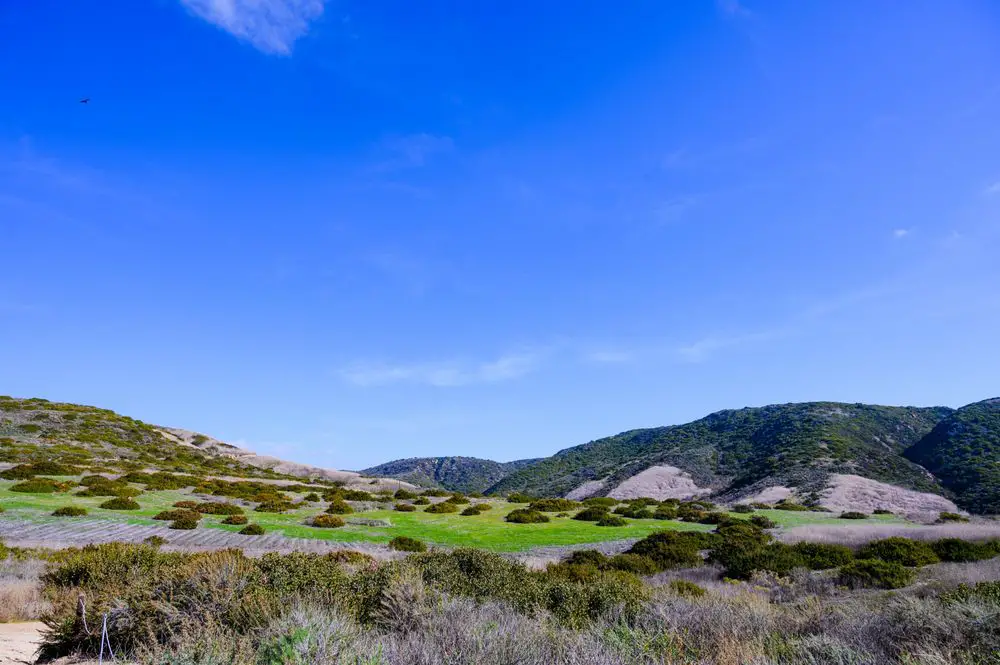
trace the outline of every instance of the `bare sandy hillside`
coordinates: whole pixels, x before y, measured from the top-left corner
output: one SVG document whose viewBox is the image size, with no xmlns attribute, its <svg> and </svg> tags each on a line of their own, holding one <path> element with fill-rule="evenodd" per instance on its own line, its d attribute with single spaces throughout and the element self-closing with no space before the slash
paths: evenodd
<svg viewBox="0 0 1000 665">
<path fill-rule="evenodd" d="M 19 665 L 34 662 L 33 655 L 37 648 L 41 637 L 41 632 L 46 626 L 41 622 L 20 622 L 18 623 L 0 623 L 0 665 Z"/>
<path fill-rule="evenodd" d="M 957 506 L 947 498 L 934 494 L 914 491 L 855 475 L 835 474 L 830 477 L 829 485 L 821 494 L 821 504 L 834 511 L 853 510 L 871 513 L 874 509 L 886 509 L 913 519 L 931 521 L 937 517 L 940 512 L 959 512 Z"/>
<path fill-rule="evenodd" d="M 601 480 L 588 481 L 575 488 L 566 494 L 567 499 L 579 501 L 591 497 L 599 493 L 605 487 L 605 481 Z"/>
<path fill-rule="evenodd" d="M 663 465 L 650 467 L 629 478 L 608 493 L 609 497 L 620 499 L 628 499 L 642 497 L 649 497 L 659 500 L 671 498 L 686 499 L 711 493 L 710 489 L 697 487 L 689 474 L 676 467 Z"/>
</svg>

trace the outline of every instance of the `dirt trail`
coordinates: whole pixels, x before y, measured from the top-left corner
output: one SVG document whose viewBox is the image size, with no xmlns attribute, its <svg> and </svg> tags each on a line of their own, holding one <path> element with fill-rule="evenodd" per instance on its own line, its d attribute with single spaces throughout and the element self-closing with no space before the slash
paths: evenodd
<svg viewBox="0 0 1000 665">
<path fill-rule="evenodd" d="M 25 622 L 21 623 L 0 623 L 0 665 L 20 665 L 33 662 L 33 655 L 39 643 L 41 632 L 45 627 L 42 622 Z"/>
</svg>

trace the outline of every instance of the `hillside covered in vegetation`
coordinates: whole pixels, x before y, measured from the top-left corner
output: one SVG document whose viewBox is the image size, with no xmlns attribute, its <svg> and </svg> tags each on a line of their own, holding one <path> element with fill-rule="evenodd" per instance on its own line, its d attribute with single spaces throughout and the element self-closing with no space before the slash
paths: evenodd
<svg viewBox="0 0 1000 665">
<path fill-rule="evenodd" d="M 508 476 L 489 490 L 494 493 L 522 492 L 539 496 L 562 495 L 588 481 L 602 481 L 605 491 L 643 470 L 658 465 L 669 465 L 687 472 L 696 484 L 724 497 L 745 495 L 768 486 L 789 486 L 808 493 L 821 490 L 830 474 L 853 474 L 914 490 L 946 494 L 947 487 L 904 454 L 952 414 L 952 409 L 941 407 L 925 408 L 880 406 L 826 402 L 815 402 L 721 411 L 685 425 L 633 430 L 564 450 Z"/>
<path fill-rule="evenodd" d="M 937 425 L 928 435 L 906 452 L 907 457 L 931 471 L 954 495 L 956 502 L 967 510 L 983 513 L 1000 513 L 1000 397 L 965 406 L 951 414 Z"/>
<path fill-rule="evenodd" d="M 484 492 L 512 473 L 540 460 L 521 460 L 505 463 L 471 457 L 451 456 L 446 457 L 411 458 L 392 461 L 361 471 L 367 475 L 397 478 L 417 485 L 442 488 L 467 493 Z"/>
</svg>

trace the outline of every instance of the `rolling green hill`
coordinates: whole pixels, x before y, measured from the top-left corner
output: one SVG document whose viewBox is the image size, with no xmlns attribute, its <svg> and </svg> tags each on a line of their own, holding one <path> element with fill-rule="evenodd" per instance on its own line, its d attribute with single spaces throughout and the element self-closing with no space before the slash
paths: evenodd
<svg viewBox="0 0 1000 665">
<path fill-rule="evenodd" d="M 516 491 L 543 496 L 564 494 L 587 481 L 607 479 L 607 489 L 653 465 L 671 465 L 688 472 L 696 483 L 724 496 L 741 494 L 770 485 L 794 486 L 805 492 L 819 491 L 830 473 L 855 474 L 915 490 L 944 493 L 942 486 L 923 469 L 902 454 L 953 412 L 945 407 L 921 408 L 818 402 L 721 411 L 685 425 L 634 430 L 564 450 L 511 474 L 489 489 L 494 495 Z"/>
<path fill-rule="evenodd" d="M 958 505 L 972 512 L 989 513 L 1000 513 L 1000 397 L 962 407 L 937 424 L 929 434 L 906 452 L 907 457 L 931 471 L 953 495 Z"/>
<path fill-rule="evenodd" d="M 510 474 L 539 460 L 521 460 L 505 463 L 470 457 L 453 456 L 447 457 L 413 458 L 397 460 L 366 469 L 362 473 L 367 475 L 397 478 L 417 485 L 440 488 L 468 493 L 484 492 Z"/>
</svg>

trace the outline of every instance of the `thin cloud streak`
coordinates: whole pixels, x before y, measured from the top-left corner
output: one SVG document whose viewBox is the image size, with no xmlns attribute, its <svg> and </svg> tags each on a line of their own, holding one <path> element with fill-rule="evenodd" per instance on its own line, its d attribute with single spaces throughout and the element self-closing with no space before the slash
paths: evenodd
<svg viewBox="0 0 1000 665">
<path fill-rule="evenodd" d="M 325 0 L 180 0 L 181 4 L 196 16 L 249 43 L 262 52 L 283 55 L 290 55 L 293 44 L 308 31 L 310 24 L 323 14 Z"/>
<path fill-rule="evenodd" d="M 458 360 L 401 364 L 359 362 L 342 369 L 339 373 L 342 379 L 357 386 L 374 387 L 401 384 L 421 385 L 441 388 L 498 383 L 517 379 L 537 370 L 541 363 L 541 356 L 536 352 L 506 354 L 492 361 L 471 362 Z"/>
</svg>

